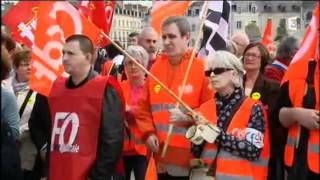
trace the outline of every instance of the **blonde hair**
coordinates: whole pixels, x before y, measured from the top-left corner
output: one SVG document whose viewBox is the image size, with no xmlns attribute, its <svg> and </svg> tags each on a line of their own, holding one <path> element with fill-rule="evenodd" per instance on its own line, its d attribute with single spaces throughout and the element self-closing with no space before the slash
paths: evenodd
<svg viewBox="0 0 320 180">
<path fill-rule="evenodd" d="M 142 65 L 146 68 L 148 64 L 149 58 L 149 56 L 146 50 L 142 47 L 138 45 L 132 45 L 130 46 L 126 49 L 126 52 L 131 56 L 137 60 L 139 60 Z"/>
<path fill-rule="evenodd" d="M 211 55 L 207 56 L 205 60 L 205 68 L 208 69 L 209 69 L 214 66 L 215 67 L 229 68 L 235 70 L 236 74 L 236 78 L 232 79 L 233 84 L 237 87 L 242 87 L 243 80 L 243 76 L 245 72 L 244 68 L 241 61 L 233 54 L 227 51 L 222 50 L 218 50 L 220 51 L 217 51 Z"/>
</svg>

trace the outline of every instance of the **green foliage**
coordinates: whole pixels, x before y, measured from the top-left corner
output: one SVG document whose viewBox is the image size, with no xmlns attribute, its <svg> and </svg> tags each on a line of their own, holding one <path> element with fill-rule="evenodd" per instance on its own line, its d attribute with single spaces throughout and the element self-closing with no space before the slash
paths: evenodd
<svg viewBox="0 0 320 180">
<path fill-rule="evenodd" d="M 261 38 L 261 33 L 259 28 L 256 23 L 257 22 L 252 21 L 252 22 L 245 26 L 245 31 L 248 36 L 251 42 L 252 41 L 259 41 Z"/>
<path fill-rule="evenodd" d="M 288 36 L 288 33 L 287 32 L 285 19 L 281 19 L 279 23 L 279 26 L 277 28 L 277 34 L 274 40 L 277 41 L 281 41 L 282 38 Z"/>
</svg>

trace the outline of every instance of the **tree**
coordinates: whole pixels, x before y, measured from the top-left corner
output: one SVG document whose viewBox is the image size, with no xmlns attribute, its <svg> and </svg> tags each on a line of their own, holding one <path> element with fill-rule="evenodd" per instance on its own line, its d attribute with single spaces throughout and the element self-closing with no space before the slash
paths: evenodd
<svg viewBox="0 0 320 180">
<path fill-rule="evenodd" d="M 250 40 L 250 42 L 255 42 L 260 41 L 261 37 L 261 33 L 260 30 L 255 21 L 252 21 L 251 23 L 245 26 L 245 31 L 248 36 Z"/>
<path fill-rule="evenodd" d="M 277 41 L 281 41 L 282 38 L 289 35 L 288 34 L 287 32 L 285 19 L 281 19 L 279 23 L 279 26 L 277 28 L 277 34 L 274 40 Z"/>
</svg>

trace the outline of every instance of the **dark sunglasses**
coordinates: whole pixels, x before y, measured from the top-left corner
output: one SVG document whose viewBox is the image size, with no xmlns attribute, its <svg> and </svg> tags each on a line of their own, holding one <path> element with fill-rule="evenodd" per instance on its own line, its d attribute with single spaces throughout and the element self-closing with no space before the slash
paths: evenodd
<svg viewBox="0 0 320 180">
<path fill-rule="evenodd" d="M 230 68 L 226 68 L 218 67 L 218 68 L 206 70 L 205 72 L 205 76 L 210 77 L 210 76 L 212 72 L 216 75 L 219 75 L 227 71 L 234 70 Z"/>
</svg>

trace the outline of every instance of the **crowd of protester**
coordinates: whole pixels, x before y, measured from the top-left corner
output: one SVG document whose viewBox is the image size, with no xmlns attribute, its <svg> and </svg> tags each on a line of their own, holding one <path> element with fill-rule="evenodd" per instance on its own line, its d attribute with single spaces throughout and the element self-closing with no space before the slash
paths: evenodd
<svg viewBox="0 0 320 180">
<path fill-rule="evenodd" d="M 13 40 L 8 32 L 1 31 L 1 179 L 12 179 L 36 180 L 45 179 L 88 179 L 92 180 L 109 179 L 123 179 L 130 180 L 132 171 L 136 180 L 147 179 L 147 172 L 150 159 L 154 158 L 156 162 L 155 174 L 159 180 L 168 180 L 209 179 L 213 177 L 217 179 L 268 179 L 272 180 L 295 179 L 319 179 L 319 163 L 307 157 L 308 149 L 304 148 L 299 154 L 288 150 L 291 140 L 297 136 L 292 129 L 295 124 L 300 124 L 302 130 L 310 135 L 301 140 L 305 146 L 319 129 L 319 104 L 317 94 L 319 85 L 312 85 L 320 79 L 308 81 L 308 96 L 298 95 L 305 81 L 280 83 L 292 59 L 299 48 L 299 40 L 294 37 L 283 37 L 276 49 L 276 54 L 273 58 L 261 42 L 251 42 L 244 32 L 235 32 L 228 41 L 225 49 L 220 50 L 204 59 L 196 58 L 190 59 L 192 50 L 189 46 L 190 34 L 190 24 L 185 17 L 168 17 L 161 26 L 161 39 L 153 27 L 147 27 L 138 32 L 129 34 L 128 45 L 124 53 L 112 44 L 99 49 L 94 47 L 90 39 L 83 35 L 73 35 L 67 38 L 62 51 L 62 60 L 65 71 L 71 75 L 67 78 L 59 78 L 55 81 L 48 97 L 41 95 L 29 88 L 29 80 L 31 61 L 31 50 Z M 220 133 L 213 144 L 205 141 L 196 144 L 185 138 L 186 132 L 192 127 L 205 123 L 216 125 Z M 146 69 L 195 111 L 190 113 L 184 105 L 179 105 L 158 82 L 146 74 Z M 161 156 L 171 123 L 174 126 L 165 156 Z M 181 87 L 190 60 L 193 60 L 185 86 Z M 296 108 L 296 98 L 311 105 L 305 108 Z M 312 142 L 316 151 L 312 157 L 319 157 L 319 142 Z M 316 68 L 311 75 L 317 77 L 319 65 L 312 65 Z M 73 138 L 64 138 L 65 131 Z M 294 163 L 288 163 L 288 158 L 293 158 Z M 126 56 L 127 52 L 136 62 Z M 253 138 L 247 138 L 246 134 L 251 134 Z M 142 64 L 143 71 L 136 63 Z M 116 42 L 119 47 L 124 48 L 120 43 Z M 302 165 L 297 166 L 297 159 Z"/>
</svg>

